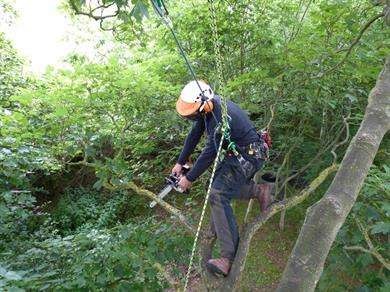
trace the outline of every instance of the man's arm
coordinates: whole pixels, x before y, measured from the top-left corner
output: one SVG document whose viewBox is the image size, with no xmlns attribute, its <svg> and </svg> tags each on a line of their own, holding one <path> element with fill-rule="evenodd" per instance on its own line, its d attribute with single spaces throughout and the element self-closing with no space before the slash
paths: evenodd
<svg viewBox="0 0 390 292">
<path fill-rule="evenodd" d="M 187 179 L 191 182 L 195 181 L 207 168 L 211 165 L 215 158 L 217 153 L 217 148 L 219 145 L 220 140 L 221 136 L 217 134 L 215 138 L 214 135 L 209 135 L 206 145 L 202 152 L 196 161 L 192 169 L 185 175 Z"/>
<path fill-rule="evenodd" d="M 201 118 L 194 122 L 191 130 L 187 136 L 185 141 L 184 146 L 179 156 L 177 163 L 181 165 L 185 164 L 197 145 L 205 129 L 204 120 Z"/>
</svg>

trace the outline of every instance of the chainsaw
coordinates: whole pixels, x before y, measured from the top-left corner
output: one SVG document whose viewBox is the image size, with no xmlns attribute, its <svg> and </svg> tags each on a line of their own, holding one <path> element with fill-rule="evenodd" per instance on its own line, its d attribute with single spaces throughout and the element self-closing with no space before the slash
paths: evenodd
<svg viewBox="0 0 390 292">
<path fill-rule="evenodd" d="M 162 199 L 166 196 L 173 190 L 174 190 L 180 193 L 184 193 L 189 194 L 188 190 L 184 191 L 182 190 L 178 184 L 179 181 L 181 176 L 186 174 L 190 169 L 190 165 L 186 164 L 184 165 L 183 165 L 181 174 L 170 174 L 169 176 L 165 178 L 166 184 L 165 186 L 158 195 L 158 198 Z M 152 201 L 149 206 L 152 208 L 158 203 L 156 201 Z"/>
</svg>

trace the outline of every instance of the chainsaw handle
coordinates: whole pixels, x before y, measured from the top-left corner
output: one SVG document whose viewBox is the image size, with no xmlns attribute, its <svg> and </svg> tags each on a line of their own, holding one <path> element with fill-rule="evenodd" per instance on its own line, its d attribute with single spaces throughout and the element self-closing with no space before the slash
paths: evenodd
<svg viewBox="0 0 390 292">
<path fill-rule="evenodd" d="M 190 165 L 186 163 L 187 164 L 182 165 L 181 171 L 178 173 L 175 172 L 170 175 L 173 175 L 177 177 L 181 176 L 179 175 L 184 175 L 189 172 L 189 171 L 191 168 L 191 166 Z"/>
<path fill-rule="evenodd" d="M 180 187 L 176 186 L 178 187 L 175 187 L 175 190 L 180 193 L 185 194 L 189 194 L 189 190 L 188 189 L 185 191 L 183 191 Z"/>
<path fill-rule="evenodd" d="M 182 170 L 181 174 L 184 175 L 189 172 L 189 171 L 191 167 L 186 163 L 186 165 L 185 163 L 182 167 Z"/>
</svg>

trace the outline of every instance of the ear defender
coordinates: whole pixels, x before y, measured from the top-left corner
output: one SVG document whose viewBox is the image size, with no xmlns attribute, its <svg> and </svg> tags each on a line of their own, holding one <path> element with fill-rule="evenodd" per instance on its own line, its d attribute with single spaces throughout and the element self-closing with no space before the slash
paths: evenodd
<svg viewBox="0 0 390 292">
<path fill-rule="evenodd" d="M 204 93 L 206 92 L 212 96 L 213 94 L 212 90 L 209 87 L 209 89 L 202 92 L 200 96 L 201 100 L 201 105 L 198 110 L 201 113 L 208 113 L 212 111 L 214 106 L 214 105 L 210 98 L 207 97 Z"/>
<path fill-rule="evenodd" d="M 213 102 L 210 100 L 205 102 L 204 101 L 203 108 L 203 112 L 208 113 L 212 111 L 214 106 Z"/>
</svg>

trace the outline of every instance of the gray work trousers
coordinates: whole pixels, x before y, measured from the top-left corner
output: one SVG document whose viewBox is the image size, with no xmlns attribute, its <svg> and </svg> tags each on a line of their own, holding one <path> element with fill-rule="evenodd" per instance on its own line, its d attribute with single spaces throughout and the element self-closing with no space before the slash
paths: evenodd
<svg viewBox="0 0 390 292">
<path fill-rule="evenodd" d="M 221 252 L 221 256 L 233 261 L 237 250 L 239 239 L 239 235 L 237 223 L 230 203 L 232 199 L 239 199 L 248 200 L 255 196 L 256 189 L 256 185 L 253 179 L 254 174 L 263 166 L 264 160 L 257 158 L 248 155 L 243 158 L 251 162 L 248 169 L 243 169 L 236 156 L 226 156 L 217 168 L 213 182 L 209 200 L 211 208 L 211 224 L 212 232 L 217 235 L 217 238 L 220 245 Z"/>
</svg>

